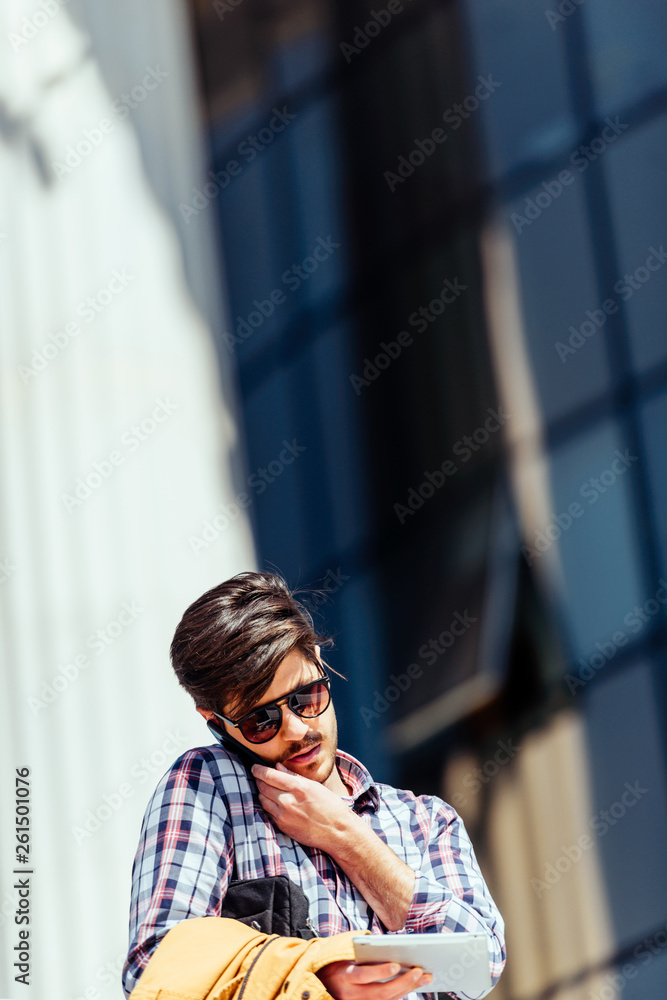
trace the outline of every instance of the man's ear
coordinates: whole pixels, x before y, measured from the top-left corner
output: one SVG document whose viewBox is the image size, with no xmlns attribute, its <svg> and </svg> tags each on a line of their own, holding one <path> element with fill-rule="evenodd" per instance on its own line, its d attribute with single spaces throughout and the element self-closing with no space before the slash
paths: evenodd
<svg viewBox="0 0 667 1000">
<path fill-rule="evenodd" d="M 208 710 L 198 706 L 196 706 L 196 711 L 207 721 L 215 721 L 216 717 L 214 713 L 210 710 Z"/>
<path fill-rule="evenodd" d="M 318 659 L 320 658 L 320 651 L 321 653 L 320 646 L 316 644 L 315 649 Z"/>
</svg>

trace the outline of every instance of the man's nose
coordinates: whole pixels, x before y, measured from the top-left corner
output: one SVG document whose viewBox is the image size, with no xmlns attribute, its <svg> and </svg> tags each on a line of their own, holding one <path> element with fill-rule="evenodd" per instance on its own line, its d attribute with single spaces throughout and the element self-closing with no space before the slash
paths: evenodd
<svg viewBox="0 0 667 1000">
<path fill-rule="evenodd" d="M 283 717 L 281 731 L 281 736 L 287 740 L 295 741 L 303 738 L 309 728 L 308 722 L 289 709 L 287 705 L 282 706 Z"/>
</svg>

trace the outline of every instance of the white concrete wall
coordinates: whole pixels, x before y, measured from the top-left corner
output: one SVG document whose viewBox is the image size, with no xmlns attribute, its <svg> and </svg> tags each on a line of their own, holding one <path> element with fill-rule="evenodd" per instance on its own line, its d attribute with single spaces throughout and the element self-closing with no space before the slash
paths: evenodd
<svg viewBox="0 0 667 1000">
<path fill-rule="evenodd" d="M 243 472 L 232 375 L 219 377 L 210 329 L 225 312 L 210 211 L 187 228 L 176 209 L 204 174 L 188 28 L 182 5 L 174 0 L 77 4 L 15 0 L 0 7 L 0 640 L 3 686 L 0 715 L 0 998 L 103 1000 L 120 996 L 119 972 L 126 948 L 131 865 L 146 801 L 165 768 L 188 746 L 211 742 L 209 734 L 172 675 L 167 652 L 173 629 L 188 603 L 210 586 L 255 563 L 247 512 L 195 553 L 192 539 L 239 490 Z M 14 868 L 30 873 L 30 986 L 17 982 Z M 15 768 L 30 768 L 30 864 L 16 863 Z"/>
</svg>

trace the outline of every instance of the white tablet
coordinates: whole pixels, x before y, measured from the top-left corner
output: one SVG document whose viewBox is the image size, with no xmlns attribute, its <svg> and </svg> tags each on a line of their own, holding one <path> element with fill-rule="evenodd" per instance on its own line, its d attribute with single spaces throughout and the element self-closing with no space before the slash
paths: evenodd
<svg viewBox="0 0 667 1000">
<path fill-rule="evenodd" d="M 468 932 L 442 932 L 442 933 L 367 935 L 353 938 L 356 963 L 363 964 L 398 962 L 403 969 L 418 966 L 433 974 L 433 981 L 417 991 L 423 993 L 446 992 L 462 992 L 473 998 L 490 989 L 492 984 L 486 935 Z"/>
</svg>

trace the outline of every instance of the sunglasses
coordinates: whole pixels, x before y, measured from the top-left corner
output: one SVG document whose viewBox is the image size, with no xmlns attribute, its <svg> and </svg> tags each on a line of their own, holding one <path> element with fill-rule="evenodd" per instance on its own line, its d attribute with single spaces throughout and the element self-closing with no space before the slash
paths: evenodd
<svg viewBox="0 0 667 1000">
<path fill-rule="evenodd" d="M 287 705 L 291 712 L 302 718 L 314 718 L 324 713 L 331 701 L 330 686 L 330 678 L 324 672 L 322 676 L 298 688 L 281 698 L 258 707 L 238 720 L 233 720 L 214 712 L 216 716 L 239 730 L 248 742 L 258 744 L 266 743 L 277 735 L 282 725 L 282 705 Z"/>
</svg>

